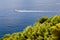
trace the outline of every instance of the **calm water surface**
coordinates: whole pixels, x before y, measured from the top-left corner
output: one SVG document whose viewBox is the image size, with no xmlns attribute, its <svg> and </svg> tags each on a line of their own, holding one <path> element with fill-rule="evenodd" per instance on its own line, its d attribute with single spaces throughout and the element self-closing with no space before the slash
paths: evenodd
<svg viewBox="0 0 60 40">
<path fill-rule="evenodd" d="M 43 1 L 45 0 L 6 0 L 2 1 L 4 0 L 0 1 L 0 37 L 1 37 L 5 34 L 17 32 L 22 31 L 26 26 L 33 25 L 37 20 L 39 18 L 42 16 L 48 16 L 49 17 L 55 15 L 59 15 L 60 13 L 60 4 L 57 3 L 60 3 L 60 1 L 53 0 L 47 1 L 49 0 Z M 52 11 L 50 12 L 16 12 L 15 9 L 24 10 L 33 10 L 46 11 Z M 53 11 L 55 12 L 52 12 Z"/>
</svg>

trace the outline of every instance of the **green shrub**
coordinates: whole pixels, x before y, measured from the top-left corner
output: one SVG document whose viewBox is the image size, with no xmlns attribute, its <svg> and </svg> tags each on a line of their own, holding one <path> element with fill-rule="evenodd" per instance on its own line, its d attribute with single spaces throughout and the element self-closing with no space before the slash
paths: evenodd
<svg viewBox="0 0 60 40">
<path fill-rule="evenodd" d="M 17 32 L 12 34 L 7 34 L 3 36 L 5 37 L 0 38 L 0 40 L 60 40 L 60 16 L 58 15 L 54 16 L 49 18 L 45 16 L 40 18 L 41 19 L 37 19 L 39 20 L 32 26 L 28 26 L 24 29 L 25 30 L 21 32 Z"/>
</svg>

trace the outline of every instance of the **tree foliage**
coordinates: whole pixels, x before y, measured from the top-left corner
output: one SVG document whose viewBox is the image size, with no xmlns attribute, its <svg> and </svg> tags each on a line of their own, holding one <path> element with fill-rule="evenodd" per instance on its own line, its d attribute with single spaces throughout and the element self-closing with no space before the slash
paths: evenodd
<svg viewBox="0 0 60 40">
<path fill-rule="evenodd" d="M 5 37 L 0 38 L 0 40 L 60 40 L 60 16 L 58 15 L 54 16 L 49 18 L 45 16 L 40 18 L 41 19 L 37 19 L 39 20 L 32 26 L 28 26 L 24 29 L 25 30 L 21 32 L 17 32 L 12 34 L 7 34 L 3 36 Z"/>
</svg>

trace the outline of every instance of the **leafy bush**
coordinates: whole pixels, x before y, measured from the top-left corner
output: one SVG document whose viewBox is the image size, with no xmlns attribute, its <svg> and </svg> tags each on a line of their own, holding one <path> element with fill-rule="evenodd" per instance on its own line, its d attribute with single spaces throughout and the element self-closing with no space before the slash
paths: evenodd
<svg viewBox="0 0 60 40">
<path fill-rule="evenodd" d="M 58 15 L 54 16 L 49 18 L 45 16 L 40 18 L 41 19 L 37 19 L 39 20 L 32 26 L 27 26 L 27 28 L 23 29 L 25 30 L 21 32 L 17 32 L 12 34 L 7 34 L 3 36 L 5 37 L 0 38 L 0 40 L 60 40 L 60 16 Z"/>
</svg>

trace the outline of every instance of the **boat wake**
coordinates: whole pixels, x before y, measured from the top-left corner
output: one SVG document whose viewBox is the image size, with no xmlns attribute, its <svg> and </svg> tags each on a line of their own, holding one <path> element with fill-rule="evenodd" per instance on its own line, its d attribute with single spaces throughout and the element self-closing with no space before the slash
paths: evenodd
<svg viewBox="0 0 60 40">
<path fill-rule="evenodd" d="M 46 11 L 34 10 L 19 10 L 15 9 L 16 12 L 58 12 L 56 11 Z"/>
</svg>

